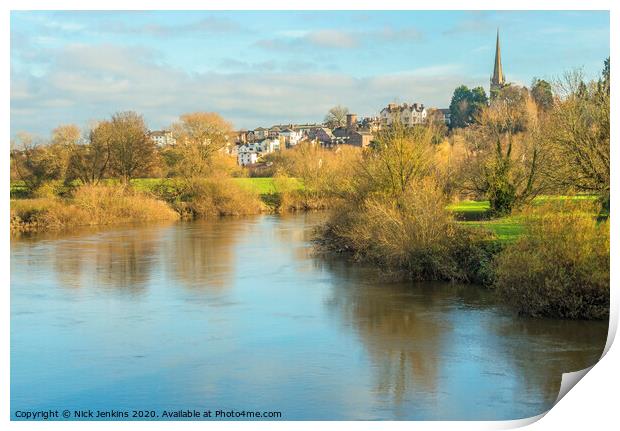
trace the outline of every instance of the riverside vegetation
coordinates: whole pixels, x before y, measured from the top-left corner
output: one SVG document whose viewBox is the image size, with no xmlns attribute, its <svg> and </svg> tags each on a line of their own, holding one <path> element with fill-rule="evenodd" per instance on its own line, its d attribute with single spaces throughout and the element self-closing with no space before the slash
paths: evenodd
<svg viewBox="0 0 620 431">
<path fill-rule="evenodd" d="M 133 112 L 118 113 L 83 133 L 75 126 L 59 126 L 45 145 L 24 134 L 12 146 L 11 232 L 15 233 L 149 220 L 171 220 L 330 208 L 330 218 L 317 232 L 317 249 L 327 253 L 345 253 L 357 260 L 372 262 L 394 276 L 418 280 L 446 280 L 482 284 L 495 289 L 524 315 L 606 319 L 609 312 L 609 59 L 599 80 L 587 83 L 576 73 L 568 74 L 552 94 L 551 87 L 536 79 L 531 89 L 514 86 L 504 87 L 489 104 L 457 107 L 470 113 L 449 131 L 435 123 L 411 127 L 396 124 L 377 133 L 371 146 L 363 149 L 342 145 L 330 150 L 308 142 L 265 156 L 268 178 L 248 178 L 249 172 L 224 153 L 233 127 L 214 112 L 185 114 L 171 127 L 178 145 L 159 148 L 149 139 L 143 117 Z"/>
</svg>

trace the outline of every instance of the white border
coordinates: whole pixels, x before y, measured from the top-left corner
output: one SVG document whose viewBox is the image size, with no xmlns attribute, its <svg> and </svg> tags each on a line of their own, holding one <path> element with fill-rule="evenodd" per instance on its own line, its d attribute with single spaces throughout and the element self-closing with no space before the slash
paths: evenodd
<svg viewBox="0 0 620 431">
<path fill-rule="evenodd" d="M 618 419 L 617 397 L 619 380 L 617 363 L 619 358 L 618 347 L 611 345 L 618 321 L 618 282 L 617 271 L 619 260 L 617 251 L 618 231 L 615 224 L 611 224 L 611 267 L 612 305 L 610 326 L 612 330 L 606 346 L 607 354 L 548 414 L 520 421 L 492 422 L 331 422 L 324 423 L 300 422 L 177 422 L 173 424 L 158 422 L 10 422 L 9 399 L 10 357 L 9 352 L 10 330 L 9 227 L 9 156 L 8 145 L 10 137 L 9 124 L 10 100 L 9 63 L 10 35 L 10 10 L 65 9 L 169 10 L 173 9 L 196 10 L 206 9 L 221 10 L 248 9 L 304 9 L 322 10 L 367 9 L 470 10 L 490 9 L 495 10 L 611 10 L 611 57 L 617 58 L 618 46 L 617 42 L 619 25 L 617 2 L 597 0 L 567 0 L 554 2 L 546 0 L 461 1 L 447 0 L 440 3 L 425 1 L 364 0 L 350 1 L 316 0 L 293 6 L 288 0 L 264 0 L 260 2 L 233 0 L 211 3 L 183 0 L 167 1 L 161 0 L 141 1 L 119 0 L 96 1 L 58 0 L 53 3 L 37 0 L 3 1 L 3 13 L 0 27 L 3 36 L 1 45 L 3 64 L 1 75 L 3 97 L 1 130 L 5 148 L 0 152 L 3 180 L 0 199 L 1 217 L 5 224 L 2 233 L 3 246 L 1 250 L 2 298 L 0 341 L 3 353 L 0 357 L 2 387 L 0 391 L 0 423 L 11 429 L 31 429 L 35 427 L 53 430 L 78 429 L 167 429 L 216 429 L 228 428 L 241 429 L 288 430 L 292 428 L 312 430 L 324 426 L 351 429 L 409 429 L 413 426 L 419 429 L 437 430 L 454 429 L 474 430 L 513 428 L 533 423 L 532 429 L 560 429 L 564 430 L 609 429 Z M 618 127 L 616 121 L 612 121 L 612 165 L 616 165 L 620 150 L 617 146 Z M 616 118 L 618 94 L 616 78 L 612 78 L 612 120 Z M 612 206 L 617 201 L 618 177 L 612 168 Z"/>
</svg>

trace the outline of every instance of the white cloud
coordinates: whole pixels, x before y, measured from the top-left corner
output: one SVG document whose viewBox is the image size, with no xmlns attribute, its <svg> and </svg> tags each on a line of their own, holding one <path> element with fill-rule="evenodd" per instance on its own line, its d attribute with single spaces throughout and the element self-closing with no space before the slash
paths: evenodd
<svg viewBox="0 0 620 431">
<path fill-rule="evenodd" d="M 219 112 L 238 127 L 250 128 L 284 122 L 319 121 L 330 107 L 341 103 L 361 115 L 376 115 L 383 105 L 395 99 L 421 102 L 429 105 L 446 106 L 455 87 L 461 84 L 473 85 L 472 78 L 459 75 L 456 64 L 416 69 L 399 73 L 358 78 L 342 73 L 315 72 L 304 69 L 300 72 L 244 72 L 192 74 L 179 69 L 156 63 L 154 54 L 145 50 L 108 45 L 94 46 L 72 45 L 62 51 L 46 73 L 40 77 L 13 74 L 11 82 L 11 121 L 13 133 L 23 129 L 45 135 L 58 124 L 67 123 L 85 124 L 90 120 L 104 118 L 116 111 L 135 110 L 143 114 L 152 128 L 166 127 L 180 113 L 202 110 Z"/>
<path fill-rule="evenodd" d="M 304 38 L 311 43 L 320 47 L 340 48 L 347 49 L 357 47 L 359 43 L 359 38 L 354 34 L 337 30 L 320 30 L 318 31 L 311 32 L 304 36 Z"/>
<path fill-rule="evenodd" d="M 277 38 L 266 39 L 262 39 L 256 42 L 255 46 L 266 49 L 277 50 L 308 48 L 353 49 L 376 43 L 376 41 L 394 43 L 408 43 L 417 42 L 423 39 L 423 34 L 416 28 L 412 27 L 398 28 L 387 27 L 378 30 L 358 31 L 349 31 L 333 29 L 324 29 L 311 31 L 297 30 L 282 31 L 276 33 Z"/>
</svg>

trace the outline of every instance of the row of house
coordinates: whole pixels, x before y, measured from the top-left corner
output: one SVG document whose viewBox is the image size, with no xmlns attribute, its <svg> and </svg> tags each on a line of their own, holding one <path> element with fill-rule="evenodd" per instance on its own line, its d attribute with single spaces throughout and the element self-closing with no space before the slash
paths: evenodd
<svg viewBox="0 0 620 431">
<path fill-rule="evenodd" d="M 305 140 L 328 148 L 332 148 L 340 145 L 350 145 L 360 147 L 367 147 L 371 143 L 374 134 L 382 128 L 391 126 L 397 121 L 406 126 L 420 125 L 430 121 L 450 124 L 449 109 L 427 108 L 421 103 L 403 104 L 390 103 L 380 111 L 377 117 L 365 117 L 359 120 L 356 114 L 348 114 L 346 118 L 346 125 L 331 129 L 321 124 L 301 124 L 275 125 L 269 128 L 259 127 L 253 130 L 242 130 L 234 132 L 226 152 L 231 155 L 236 157 L 239 165 L 245 166 L 257 163 L 261 156 L 277 151 L 284 147 L 288 148 L 293 147 Z M 169 130 L 159 130 L 148 133 L 158 146 L 174 145 L 176 141 Z"/>
<path fill-rule="evenodd" d="M 241 130 L 235 133 L 235 142 L 238 144 L 261 141 L 267 139 L 282 138 L 287 147 L 297 145 L 304 137 L 313 127 L 321 127 L 318 125 L 295 125 L 297 126 L 291 125 L 285 126 L 274 126 L 270 128 L 266 128 L 260 127 L 253 130 Z"/>
</svg>

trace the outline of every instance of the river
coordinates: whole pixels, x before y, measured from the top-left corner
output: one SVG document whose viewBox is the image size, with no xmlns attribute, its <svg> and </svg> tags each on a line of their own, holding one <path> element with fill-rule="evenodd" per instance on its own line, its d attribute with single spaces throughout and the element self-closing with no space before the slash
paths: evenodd
<svg viewBox="0 0 620 431">
<path fill-rule="evenodd" d="M 420 419 L 493 420 L 529 417 L 547 410 L 557 397 L 562 373 L 592 366 L 600 356 L 607 336 L 607 322 L 520 318 L 499 304 L 492 292 L 478 287 L 441 283 L 395 283 L 387 281 L 376 270 L 335 258 L 315 257 L 310 240 L 312 229 L 324 216 L 320 212 L 279 217 L 270 215 L 194 222 L 119 227 L 13 239 L 11 245 L 11 411 L 44 409 L 145 410 L 211 409 L 282 412 L 282 419 Z"/>
</svg>

